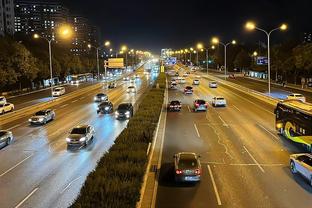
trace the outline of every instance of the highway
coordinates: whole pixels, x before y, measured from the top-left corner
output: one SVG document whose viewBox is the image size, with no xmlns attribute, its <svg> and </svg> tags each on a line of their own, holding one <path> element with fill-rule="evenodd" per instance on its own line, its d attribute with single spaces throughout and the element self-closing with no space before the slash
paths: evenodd
<svg viewBox="0 0 312 208">
<path fill-rule="evenodd" d="M 91 93 L 87 93 L 60 104 L 54 107 L 56 114 L 56 119 L 43 126 L 30 126 L 27 121 L 29 117 L 24 117 L 9 123 L 4 124 L 0 129 L 8 129 L 12 131 L 15 137 L 14 143 L 0 150 L 0 208 L 23 207 L 44 207 L 46 208 L 67 207 L 77 195 L 88 173 L 94 169 L 98 160 L 107 151 L 121 131 L 126 127 L 128 121 L 119 121 L 114 118 L 114 114 L 108 115 L 96 115 L 96 109 L 97 105 L 93 100 L 94 95 L 100 92 L 107 92 L 109 99 L 113 102 L 114 107 L 123 102 L 133 102 L 136 110 L 142 94 L 145 92 L 156 77 L 144 75 L 142 68 L 136 72 L 141 78 L 135 82 L 137 89 L 137 94 L 129 94 L 125 92 L 130 82 L 119 81 L 117 88 L 108 90 L 100 89 Z M 87 147 L 67 149 L 65 138 L 71 129 L 78 124 L 90 124 L 94 127 L 96 132 L 94 141 Z"/>
<path fill-rule="evenodd" d="M 167 116 L 161 163 L 156 199 L 156 207 L 166 208 L 183 207 L 226 207 L 233 208 L 268 207 L 294 208 L 292 207 L 310 208 L 312 204 L 312 187 L 299 176 L 293 176 L 290 171 L 289 164 L 289 154 L 303 151 L 300 148 L 276 134 L 274 126 L 274 107 L 262 101 L 224 85 L 219 85 L 217 89 L 208 88 L 208 80 L 201 78 L 200 86 L 195 86 L 193 95 L 183 95 L 184 85 L 191 85 L 194 75 L 187 79 L 187 84 L 180 84 L 178 90 L 169 90 L 169 101 L 176 99 L 182 101 L 182 112 L 168 112 Z M 178 184 L 174 182 L 173 154 L 184 151 L 201 154 L 202 176 L 201 181 L 197 184 Z M 210 103 L 207 112 L 192 112 L 192 102 L 197 98 L 203 98 Z M 228 103 L 227 107 L 216 108 L 211 106 L 211 98 L 216 95 L 221 95 L 225 97 Z"/>
</svg>

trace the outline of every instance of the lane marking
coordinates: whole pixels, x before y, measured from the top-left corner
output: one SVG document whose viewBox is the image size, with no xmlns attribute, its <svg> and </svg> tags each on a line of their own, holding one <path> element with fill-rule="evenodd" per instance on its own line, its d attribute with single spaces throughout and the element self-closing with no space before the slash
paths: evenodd
<svg viewBox="0 0 312 208">
<path fill-rule="evenodd" d="M 262 167 L 258 162 L 252 155 L 244 145 L 243 146 L 243 147 L 245 150 L 249 155 L 255 163 L 263 173 L 265 173 L 264 169 Z"/>
<path fill-rule="evenodd" d="M 70 103 L 74 103 L 78 101 L 79 100 L 75 100 Z"/>
<path fill-rule="evenodd" d="M 219 206 L 222 205 L 218 190 L 215 182 L 214 177 L 212 173 L 212 171 L 210 167 L 210 165 L 207 165 L 208 170 L 210 175 L 214 190 L 217 200 L 217 202 Z"/>
<path fill-rule="evenodd" d="M 236 106 L 234 104 L 233 107 L 239 111 L 240 112 L 242 111 Z"/>
<path fill-rule="evenodd" d="M 18 124 L 14 126 L 7 129 L 9 131 L 16 128 L 21 126 L 21 124 Z"/>
<path fill-rule="evenodd" d="M 79 180 L 82 176 L 80 176 L 76 178 L 71 181 L 60 193 L 61 194 L 63 194 L 75 181 Z"/>
<path fill-rule="evenodd" d="M 27 157 L 12 167 L 0 175 L 0 177 L 4 176 L 6 174 L 21 164 L 34 155 L 33 154 L 33 153 Z"/>
<path fill-rule="evenodd" d="M 62 108 L 63 108 L 69 105 L 70 104 L 65 104 L 61 106 L 59 107 Z"/>
<path fill-rule="evenodd" d="M 187 105 L 187 107 L 189 111 L 190 113 L 191 111 L 189 105 Z"/>
<path fill-rule="evenodd" d="M 222 116 L 218 116 L 221 121 L 222 121 L 223 125 L 224 126 L 229 128 L 229 125 L 220 117 Z"/>
<path fill-rule="evenodd" d="M 194 127 L 198 137 L 200 138 L 199 130 L 198 129 L 196 124 L 194 122 Z"/>
<path fill-rule="evenodd" d="M 243 164 L 236 163 L 232 163 L 234 164 L 228 164 L 231 166 L 256 166 L 259 164 L 251 163 L 247 164 L 241 163 Z M 260 164 L 258 165 L 270 167 L 280 166 L 284 166 L 284 164 Z"/>
<path fill-rule="evenodd" d="M 17 205 L 14 207 L 16 208 L 20 207 L 23 203 L 35 193 L 39 188 L 38 186 L 37 188 L 36 188 L 29 194 Z"/>
<path fill-rule="evenodd" d="M 276 141 L 280 142 L 279 138 L 267 129 L 263 126 L 261 124 L 257 124 L 257 125 L 268 133 L 272 136 L 273 136 L 273 137 Z"/>
</svg>

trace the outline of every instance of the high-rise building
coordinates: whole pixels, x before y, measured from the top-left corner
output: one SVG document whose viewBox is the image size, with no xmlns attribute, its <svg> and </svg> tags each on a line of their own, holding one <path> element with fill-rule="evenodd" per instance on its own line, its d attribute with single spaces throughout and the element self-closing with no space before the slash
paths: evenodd
<svg viewBox="0 0 312 208">
<path fill-rule="evenodd" d="M 8 34 L 9 35 L 13 35 L 14 33 L 14 0 L 0 0 L 0 35 Z"/>
<path fill-rule="evenodd" d="M 33 33 L 37 33 L 44 37 L 51 39 L 56 40 L 56 30 L 59 25 L 67 22 L 68 9 L 63 6 L 58 2 L 53 0 L 15 0 L 15 33 L 21 33 L 26 35 L 30 35 Z"/>
<path fill-rule="evenodd" d="M 302 38 L 304 38 L 303 42 L 307 43 L 311 43 L 312 41 L 312 32 L 304 32 L 304 37 Z"/>
</svg>

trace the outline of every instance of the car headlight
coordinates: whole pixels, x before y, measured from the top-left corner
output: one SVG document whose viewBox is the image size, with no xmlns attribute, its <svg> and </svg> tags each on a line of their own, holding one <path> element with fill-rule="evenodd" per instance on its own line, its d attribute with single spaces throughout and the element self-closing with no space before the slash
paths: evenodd
<svg viewBox="0 0 312 208">
<path fill-rule="evenodd" d="M 104 109 L 107 110 L 110 108 L 106 106 Z"/>
<path fill-rule="evenodd" d="M 27 120 L 30 122 L 33 120 L 31 119 Z"/>
<path fill-rule="evenodd" d="M 116 110 L 115 115 L 119 115 L 119 112 L 117 111 Z"/>
<path fill-rule="evenodd" d="M 128 110 L 126 113 L 125 111 L 125 115 L 130 115 L 130 112 Z"/>
<path fill-rule="evenodd" d="M 105 97 L 101 97 L 101 100 L 105 100 Z"/>
<path fill-rule="evenodd" d="M 97 100 L 96 96 L 95 98 L 94 96 L 94 100 Z"/>
<path fill-rule="evenodd" d="M 38 119 L 40 122 L 44 120 L 44 118 L 40 118 Z"/>
<path fill-rule="evenodd" d="M 82 137 L 82 139 L 81 137 L 79 141 L 83 142 L 84 141 L 86 140 L 86 137 Z"/>
<path fill-rule="evenodd" d="M 66 141 L 69 142 L 72 140 L 70 138 L 66 138 Z"/>
</svg>

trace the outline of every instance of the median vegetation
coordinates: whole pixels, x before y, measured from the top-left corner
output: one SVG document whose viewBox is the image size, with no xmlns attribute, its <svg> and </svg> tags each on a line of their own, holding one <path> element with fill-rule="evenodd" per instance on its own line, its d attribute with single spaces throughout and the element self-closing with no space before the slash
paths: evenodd
<svg viewBox="0 0 312 208">
<path fill-rule="evenodd" d="M 82 188 L 78 197 L 71 207 L 75 208 L 98 207 L 109 207 L 134 208 L 140 197 L 140 191 L 148 160 L 147 154 L 148 144 L 152 141 L 153 137 L 163 105 L 165 86 L 165 74 L 161 73 L 156 82 L 158 85 L 153 86 L 153 88 L 145 93 L 144 97 L 136 113 L 129 121 L 127 126 L 116 139 L 114 144 L 110 149 L 99 161 L 95 170 L 89 174 Z"/>
</svg>

